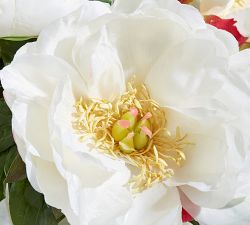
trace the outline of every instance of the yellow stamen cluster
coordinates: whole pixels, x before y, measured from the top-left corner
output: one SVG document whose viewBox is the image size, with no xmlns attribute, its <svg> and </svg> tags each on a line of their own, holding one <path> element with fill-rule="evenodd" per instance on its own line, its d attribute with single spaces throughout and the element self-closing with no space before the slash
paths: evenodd
<svg viewBox="0 0 250 225">
<path fill-rule="evenodd" d="M 180 167 L 182 162 L 186 159 L 184 151 L 185 147 L 191 143 L 186 140 L 186 135 L 181 135 L 179 127 L 177 127 L 174 136 L 166 128 L 167 123 L 166 119 L 165 110 L 158 105 L 155 101 L 151 99 L 149 93 L 144 85 L 135 86 L 128 82 L 127 92 L 112 101 L 110 101 L 103 99 L 85 99 L 81 97 L 79 101 L 76 102 L 75 107 L 73 126 L 79 136 L 81 141 L 83 141 L 87 138 L 91 138 L 94 140 L 96 149 L 116 159 L 124 160 L 127 163 L 137 168 L 137 173 L 133 175 L 129 183 L 133 192 L 140 192 L 156 183 L 173 176 L 174 172 L 173 168 L 168 165 L 172 163 Z M 145 147 L 141 149 L 127 153 L 120 149 L 119 142 L 115 141 L 112 135 L 112 129 L 115 123 L 120 120 L 123 115 L 128 112 L 132 108 L 138 109 L 139 115 L 141 118 L 148 113 L 152 113 L 152 117 L 149 119 L 151 126 L 152 136 Z"/>
</svg>

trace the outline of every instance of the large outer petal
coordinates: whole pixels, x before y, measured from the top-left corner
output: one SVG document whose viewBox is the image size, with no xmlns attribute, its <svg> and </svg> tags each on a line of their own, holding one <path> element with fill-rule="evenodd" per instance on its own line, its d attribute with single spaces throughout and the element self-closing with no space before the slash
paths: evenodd
<svg viewBox="0 0 250 225">
<path fill-rule="evenodd" d="M 75 221 L 75 217 L 69 206 L 67 192 L 67 185 L 65 181 L 60 175 L 54 165 L 52 152 L 48 137 L 49 126 L 48 128 L 49 105 L 54 91 L 54 87 L 58 81 L 69 74 L 74 74 L 74 71 L 60 60 L 52 57 L 37 56 L 37 57 L 24 56 L 15 61 L 11 66 L 5 68 L 1 73 L 1 80 L 5 90 L 4 94 L 7 102 L 13 113 L 13 121 L 12 119 L 14 137 L 21 155 L 26 164 L 28 178 L 35 189 L 45 194 L 46 201 L 50 204 L 54 206 L 62 209 L 70 221 Z M 75 82 L 80 83 L 78 79 L 75 77 Z M 39 73 L 35 70 L 39 68 Z M 38 86 L 31 85 L 35 83 Z M 55 187 L 60 186 L 60 189 Z M 48 184 L 48 178 L 50 181 Z"/>
<path fill-rule="evenodd" d="M 2 0 L 0 3 L 0 36 L 25 36 L 38 35 L 43 28 L 47 25 L 53 21 L 66 15 L 72 12 L 81 6 L 86 0 L 73 0 L 69 1 L 65 0 L 8 0 Z"/>
</svg>

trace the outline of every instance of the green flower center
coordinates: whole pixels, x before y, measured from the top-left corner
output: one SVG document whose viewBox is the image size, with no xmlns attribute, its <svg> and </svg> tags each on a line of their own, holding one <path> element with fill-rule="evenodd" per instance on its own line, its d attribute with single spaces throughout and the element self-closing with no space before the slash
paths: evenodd
<svg viewBox="0 0 250 225">
<path fill-rule="evenodd" d="M 138 117 L 138 109 L 136 108 L 131 108 L 130 111 L 129 111 L 122 115 L 121 120 L 119 120 L 113 125 L 112 130 L 112 137 L 113 137 L 115 141 L 119 142 L 119 145 L 122 152 L 127 153 L 131 153 L 136 151 L 137 150 L 141 150 L 146 147 L 150 138 L 152 138 L 151 124 L 149 120 L 151 118 L 152 114 L 149 112 L 140 119 Z"/>
</svg>

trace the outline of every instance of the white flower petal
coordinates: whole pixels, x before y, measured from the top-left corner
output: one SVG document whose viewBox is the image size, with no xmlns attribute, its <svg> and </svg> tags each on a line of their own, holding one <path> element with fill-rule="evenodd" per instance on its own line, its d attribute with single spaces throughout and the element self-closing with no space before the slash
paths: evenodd
<svg viewBox="0 0 250 225">
<path fill-rule="evenodd" d="M 236 187 L 236 179 L 234 173 L 231 180 L 230 178 L 230 174 L 226 174 L 218 185 L 215 190 L 205 191 L 199 191 L 198 189 L 194 188 L 191 186 L 185 185 L 181 187 L 182 191 L 186 194 L 191 201 L 200 206 L 203 207 L 220 208 L 225 206 L 233 198 L 235 191 Z"/>
<path fill-rule="evenodd" d="M 173 225 L 181 225 L 182 223 L 181 216 L 181 212 L 182 208 L 180 202 L 179 195 L 177 189 L 173 188 L 168 188 L 161 184 L 158 184 L 141 193 L 136 196 L 132 206 L 125 217 L 124 222 L 120 225 L 135 225 L 139 224 L 148 225 L 166 225 L 164 224 Z"/>
<path fill-rule="evenodd" d="M 168 124 L 167 128 L 174 134 L 176 127 L 180 126 L 183 136 L 186 132 L 188 136 L 187 139 L 194 145 L 190 145 L 189 148 L 185 149 L 186 160 L 181 168 L 176 169 L 175 175 L 173 179 L 166 181 L 169 183 L 173 182 L 176 186 L 176 183 L 183 184 L 187 183 L 192 186 L 204 191 L 208 191 L 210 189 L 214 189 L 221 178 L 225 171 L 225 154 L 226 150 L 225 145 L 223 142 L 223 134 L 221 134 L 221 128 L 219 128 L 220 125 L 214 121 L 203 121 L 188 116 L 182 113 L 172 110 L 166 110 L 167 114 Z M 211 160 L 214 166 L 211 168 Z"/>
<path fill-rule="evenodd" d="M 151 68 L 164 51 L 165 51 L 172 45 L 176 44 L 181 41 L 187 38 L 188 32 L 176 22 L 170 19 L 149 18 L 138 15 L 134 15 L 129 18 L 125 18 L 121 17 L 111 21 L 106 25 L 108 33 L 109 39 L 117 49 L 117 52 L 121 62 L 122 62 L 123 69 L 128 78 L 135 75 L 138 80 L 144 80 L 145 75 L 149 72 Z M 161 35 L 154 35 L 159 34 Z"/>
<path fill-rule="evenodd" d="M 233 225 L 237 224 L 244 225 L 248 225 L 250 222 L 250 217 L 248 212 L 250 205 L 250 181 L 249 177 L 250 169 L 250 156 L 248 151 L 248 155 L 245 162 L 239 177 L 237 181 L 238 185 L 235 195 L 235 199 L 230 203 L 223 208 L 219 209 L 206 208 L 202 208 L 199 215 L 198 215 L 197 219 L 201 224 L 208 225 L 218 224 L 223 225 Z"/>
<path fill-rule="evenodd" d="M 5 89 L 4 93 L 8 100 L 11 95 L 11 99 L 15 98 L 14 102 L 7 102 L 12 110 L 15 123 L 18 127 L 16 131 L 15 131 L 18 136 L 23 138 L 26 143 L 27 150 L 32 154 L 48 160 L 52 160 L 52 153 L 50 149 L 49 142 L 48 123 L 47 125 L 48 117 L 48 107 L 56 82 L 64 76 L 74 72 L 71 68 L 58 59 L 54 58 L 51 60 L 47 57 L 39 57 L 41 56 L 33 57 L 28 56 L 18 59 L 10 66 L 5 68 L 1 73 L 2 77 L 1 81 Z M 40 129 L 44 131 L 41 133 L 37 133 Z M 37 85 L 33 87 L 32 83 L 36 83 Z M 39 72 L 35 71 L 39 68 Z M 31 122 L 26 122 L 30 120 Z"/>
<path fill-rule="evenodd" d="M 117 0 L 114 3 L 113 7 L 112 5 L 112 11 L 116 12 L 125 13 L 130 13 L 139 14 L 144 13 L 151 16 L 160 17 L 164 15 L 169 14 L 168 16 L 171 17 L 172 15 L 176 19 L 185 23 L 192 25 L 193 28 L 200 28 L 204 27 L 205 24 L 203 19 L 199 12 L 194 8 L 188 5 L 183 5 L 179 2 L 175 0 L 170 0 L 166 1 L 162 0 Z M 155 15 L 154 12 L 158 12 Z"/>
<path fill-rule="evenodd" d="M 122 224 L 118 219 L 123 216 L 130 208 L 133 201 L 132 197 L 127 188 L 119 186 L 121 185 L 114 180 L 116 179 L 111 179 L 111 180 L 96 188 L 86 188 L 79 190 L 79 197 L 80 213 L 79 217 L 83 225 L 103 225 L 110 224 L 115 225 Z"/>
<path fill-rule="evenodd" d="M 11 25 L 13 22 L 15 14 L 15 1 L 13 0 L 12 1 L 8 0 L 2 0 L 0 3 L 0 28 L 1 26 L 0 36 L 6 36 L 11 35 L 10 33 Z"/>
<path fill-rule="evenodd" d="M 44 161 L 43 159 L 52 161 L 53 157 L 51 147 L 49 143 L 49 137 L 40 135 L 32 136 L 32 134 L 38 134 L 39 129 L 43 129 L 43 135 L 49 135 L 48 118 L 48 108 L 54 91 L 53 87 L 55 87 L 62 77 L 70 74 L 74 76 L 74 70 L 59 60 L 54 57 L 47 57 L 39 56 L 32 58 L 25 56 L 18 59 L 10 66 L 0 73 L 3 75 L 2 83 L 5 88 L 5 94 L 9 100 L 7 102 L 12 110 L 13 116 L 13 122 L 14 136 L 20 153 L 26 164 L 27 174 L 31 183 L 36 190 L 44 193 L 46 197 L 46 201 L 55 206 L 62 209 L 67 215 L 69 220 L 74 221 L 76 220 L 68 203 L 68 198 L 65 194 L 55 195 L 55 188 L 59 186 L 55 185 L 61 182 L 61 190 L 63 190 L 63 182 L 66 190 L 66 185 L 65 180 L 62 181 L 59 174 L 55 168 L 54 163 Z M 51 179 L 50 185 L 47 185 L 47 176 L 51 175 L 50 181 Z M 31 85 L 33 80 L 38 80 L 36 87 Z M 76 89 L 80 78 L 75 77 L 76 81 Z M 33 70 L 39 68 L 39 74 Z M 28 130 L 30 125 L 34 130 Z M 33 108 L 36 113 L 31 114 Z M 14 86 L 17 93 L 13 92 Z M 18 68 L 19 72 L 14 71 Z M 49 171 L 45 174 L 43 173 Z"/>
<path fill-rule="evenodd" d="M 241 203 L 231 208 L 220 209 L 216 209 L 202 208 L 202 209 L 199 216 L 197 217 L 197 221 L 199 221 L 201 225 L 212 225 L 216 224 L 225 225 L 237 225 L 235 224 L 244 225 L 249 225 L 250 223 L 249 206 L 250 208 L 250 197 L 248 197 Z"/>
<path fill-rule="evenodd" d="M 57 56 L 69 62 L 72 62 L 72 49 L 74 45 L 77 33 L 86 26 L 89 22 L 94 20 L 97 18 L 110 13 L 110 7 L 106 4 L 96 1 L 87 1 L 83 0 L 81 7 L 77 10 L 70 14 L 45 27 L 41 32 L 35 45 L 29 43 L 30 47 L 25 48 L 23 47 L 21 51 L 19 50 L 16 55 L 20 55 L 27 52 L 53 55 Z M 89 33 L 87 32 L 83 37 Z"/>
<path fill-rule="evenodd" d="M 247 8 L 244 8 L 240 10 L 233 11 L 233 12 L 228 14 L 227 17 L 228 18 L 233 18 L 237 21 L 236 25 L 238 29 L 241 34 L 250 38 L 250 7 Z M 248 5 L 250 6 L 250 4 Z"/>
<path fill-rule="evenodd" d="M 143 1 L 144 0 L 126 0 L 128 1 L 122 0 L 116 0 L 112 6 L 112 11 L 116 12 L 125 13 L 131 13 L 136 10 Z"/>
<path fill-rule="evenodd" d="M 250 179 L 249 175 L 250 171 L 250 153 L 249 151 L 245 161 L 240 174 L 238 178 L 238 187 L 236 192 L 236 196 L 234 197 L 240 198 L 245 197 L 249 197 L 250 195 Z"/>
<path fill-rule="evenodd" d="M 204 101 L 208 96 L 211 97 L 222 87 L 223 77 L 220 75 L 226 73 L 226 60 L 221 56 L 226 56 L 227 52 L 223 51 L 222 45 L 214 45 L 214 42 L 208 40 L 194 39 L 190 39 L 185 41 L 166 52 L 158 61 L 152 69 L 146 79 L 146 83 L 151 93 L 152 97 L 163 106 L 186 106 L 190 108 L 196 103 L 190 103 L 190 100 L 199 99 Z M 205 51 L 207 55 L 203 55 Z M 200 63 L 193 63 L 198 61 Z"/>
<path fill-rule="evenodd" d="M 201 207 L 193 203 L 185 194 L 181 189 L 181 187 L 179 188 L 178 189 L 180 196 L 180 198 L 183 209 L 185 209 L 189 214 L 190 216 L 191 214 L 192 218 L 196 218 L 200 211 L 200 209 Z"/>
<path fill-rule="evenodd" d="M 107 31 L 104 27 L 101 31 L 96 34 L 90 35 L 83 39 L 83 35 L 80 33 L 78 40 L 75 45 L 73 49 L 73 56 L 74 64 L 80 72 L 86 84 L 87 89 L 88 97 L 93 98 L 99 98 L 112 99 L 118 95 L 122 95 L 125 91 L 126 88 L 125 83 L 125 79 L 122 66 L 116 50 L 110 42 L 108 36 Z"/>
<path fill-rule="evenodd" d="M 10 214 L 8 205 L 9 203 L 8 204 L 8 199 L 5 199 L 1 201 L 0 204 L 0 217 L 1 225 L 13 225 L 13 223 L 12 223 Z"/>
<path fill-rule="evenodd" d="M 74 0 L 70 1 L 64 0 L 18 0 L 4 0 L 0 2 L 0 28 L 1 26 L 0 36 L 27 36 L 38 35 L 43 28 L 51 22 L 68 14 L 79 8 L 87 0 Z"/>
<path fill-rule="evenodd" d="M 42 193 L 44 194 L 46 202 L 50 205 L 54 206 L 54 207 L 62 209 L 62 211 L 66 216 L 67 214 L 67 218 L 70 222 L 70 223 L 75 225 L 80 224 L 78 219 L 72 210 L 69 203 L 69 197 L 67 194 L 67 184 L 65 180 L 59 173 L 57 169 L 54 164 L 47 161 L 41 160 L 40 159 L 36 157 L 32 157 L 33 159 L 32 163 L 35 168 L 34 168 L 39 186 Z M 50 182 L 49 183 L 46 181 L 50 180 Z"/>
<path fill-rule="evenodd" d="M 232 79 L 233 84 L 238 86 L 240 90 L 245 92 L 247 94 L 246 95 L 250 96 L 250 78 L 248 75 L 250 72 L 250 65 L 249 61 L 250 55 L 250 49 L 245 49 L 247 50 L 242 51 L 237 54 L 234 54 L 230 59 L 229 64 L 230 68 L 229 68 L 232 75 L 230 77 L 231 81 Z"/>
<path fill-rule="evenodd" d="M 209 32 L 211 34 L 207 34 L 208 38 L 209 37 L 213 35 L 213 38 L 218 39 L 219 42 L 220 40 L 220 44 L 224 44 L 228 52 L 228 55 L 232 55 L 238 53 L 239 51 L 239 44 L 235 37 L 230 33 L 229 32 L 224 30 L 218 29 L 215 27 L 211 25 L 207 24 L 208 28 L 213 31 L 213 33 Z M 202 32 L 204 39 L 204 29 Z"/>
<path fill-rule="evenodd" d="M 18 130 L 20 125 L 16 122 L 14 117 L 13 116 L 12 127 L 15 127 L 15 131 L 13 131 L 13 134 L 15 142 L 18 147 L 18 151 L 22 159 L 25 163 L 26 167 L 26 173 L 29 180 L 33 187 L 36 191 L 41 192 L 38 182 L 35 169 L 35 165 L 33 163 L 32 158 L 32 154 L 28 151 L 26 146 L 29 146 L 29 144 L 26 145 L 24 141 L 22 135 L 20 138 L 18 135 L 19 131 Z"/>
</svg>

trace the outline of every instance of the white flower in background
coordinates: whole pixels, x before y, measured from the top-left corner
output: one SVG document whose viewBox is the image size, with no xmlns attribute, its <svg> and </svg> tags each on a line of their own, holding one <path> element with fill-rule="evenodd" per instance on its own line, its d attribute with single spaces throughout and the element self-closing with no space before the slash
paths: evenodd
<svg viewBox="0 0 250 225">
<path fill-rule="evenodd" d="M 85 2 L 81 8 L 70 15 L 52 24 L 42 31 L 36 43 L 28 43 L 18 51 L 12 63 L 1 71 L 1 81 L 5 90 L 4 96 L 13 114 L 13 133 L 20 153 L 26 164 L 28 178 L 35 189 L 44 194 L 47 203 L 62 210 L 71 225 L 175 225 L 182 224 L 181 211 L 183 207 L 194 217 L 205 210 L 232 206 L 243 201 L 248 194 L 240 189 L 250 184 L 247 180 L 241 178 L 250 173 L 245 166 L 249 145 L 250 82 L 249 78 L 250 52 L 246 50 L 239 53 L 237 41 L 229 34 L 206 24 L 197 10 L 190 6 L 181 4 L 174 0 L 117 0 L 112 8 L 99 2 Z M 249 225 L 250 218 L 244 219 L 240 225 Z M 242 219 L 239 213 L 238 222 Z M 208 220 L 207 224 L 215 224 Z M 222 221 L 220 225 L 227 224 Z"/>
<path fill-rule="evenodd" d="M 43 28 L 53 21 L 66 15 L 72 12 L 81 6 L 86 0 L 23 0 L 0 0 L 0 37 L 9 36 L 29 36 L 38 35 Z"/>
<path fill-rule="evenodd" d="M 194 0 L 193 5 L 198 8 L 203 15 L 216 15 L 221 17 L 222 18 L 229 18 L 227 19 L 233 18 L 237 21 L 236 25 L 241 34 L 245 36 L 250 37 L 250 0 Z"/>
<path fill-rule="evenodd" d="M 12 225 L 11 219 L 9 213 L 8 204 L 6 200 L 2 200 L 0 203 L 0 220 L 2 225 Z"/>
</svg>

